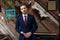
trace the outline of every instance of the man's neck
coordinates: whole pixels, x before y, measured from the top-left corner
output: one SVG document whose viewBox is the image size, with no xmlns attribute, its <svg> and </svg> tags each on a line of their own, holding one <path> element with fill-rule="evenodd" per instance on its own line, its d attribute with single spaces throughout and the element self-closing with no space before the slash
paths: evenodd
<svg viewBox="0 0 60 40">
<path fill-rule="evenodd" d="M 23 16 L 27 16 L 29 14 L 22 14 Z"/>
<path fill-rule="evenodd" d="M 26 15 L 28 13 L 23 14 Z"/>
</svg>

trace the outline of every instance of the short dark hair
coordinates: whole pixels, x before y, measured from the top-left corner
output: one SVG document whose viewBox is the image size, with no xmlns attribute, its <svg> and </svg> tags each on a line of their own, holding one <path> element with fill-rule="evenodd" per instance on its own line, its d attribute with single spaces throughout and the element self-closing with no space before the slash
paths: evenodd
<svg viewBox="0 0 60 40">
<path fill-rule="evenodd" d="M 28 8 L 28 5 L 26 3 L 22 3 L 21 5 L 20 3 L 20 7 L 24 5 Z"/>
</svg>

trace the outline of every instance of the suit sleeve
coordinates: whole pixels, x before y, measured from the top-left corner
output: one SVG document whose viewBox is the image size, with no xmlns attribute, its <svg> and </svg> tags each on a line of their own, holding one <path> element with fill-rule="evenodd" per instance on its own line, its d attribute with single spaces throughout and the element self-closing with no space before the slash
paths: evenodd
<svg viewBox="0 0 60 40">
<path fill-rule="evenodd" d="M 33 33 L 37 30 L 38 26 L 34 17 L 32 19 L 34 20 L 32 22 L 33 26 L 30 32 Z"/>
<path fill-rule="evenodd" d="M 17 17 L 16 23 L 16 27 L 15 28 L 18 33 L 20 33 L 19 28 L 19 21 Z"/>
</svg>

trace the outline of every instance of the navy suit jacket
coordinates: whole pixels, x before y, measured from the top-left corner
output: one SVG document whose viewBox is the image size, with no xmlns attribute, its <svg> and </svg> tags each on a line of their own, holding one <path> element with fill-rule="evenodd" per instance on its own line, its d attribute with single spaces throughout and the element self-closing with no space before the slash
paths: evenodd
<svg viewBox="0 0 60 40">
<path fill-rule="evenodd" d="M 24 23 L 23 16 L 21 15 L 18 16 L 16 22 L 16 31 L 20 34 L 21 31 L 25 32 L 23 33 L 29 32 L 33 33 L 32 34 L 36 31 L 38 27 L 36 22 L 34 16 L 33 16 L 29 14 L 28 13 L 27 20 L 26 26 Z"/>
</svg>

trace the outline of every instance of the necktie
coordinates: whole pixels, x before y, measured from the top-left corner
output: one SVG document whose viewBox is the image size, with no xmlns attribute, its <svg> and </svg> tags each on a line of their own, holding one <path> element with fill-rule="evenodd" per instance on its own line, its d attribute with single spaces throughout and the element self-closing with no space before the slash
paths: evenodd
<svg viewBox="0 0 60 40">
<path fill-rule="evenodd" d="M 26 16 L 24 16 L 24 23 L 26 26 Z"/>
</svg>

